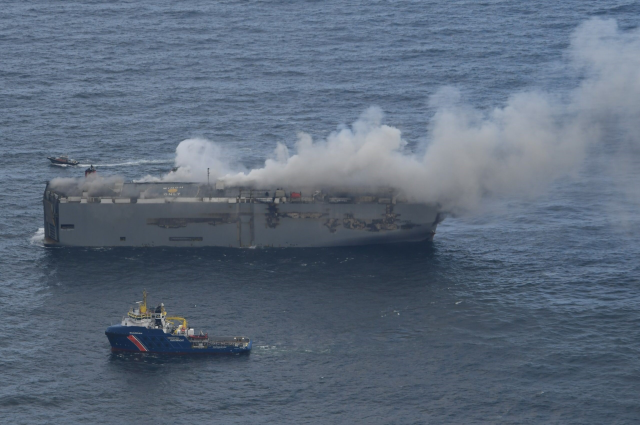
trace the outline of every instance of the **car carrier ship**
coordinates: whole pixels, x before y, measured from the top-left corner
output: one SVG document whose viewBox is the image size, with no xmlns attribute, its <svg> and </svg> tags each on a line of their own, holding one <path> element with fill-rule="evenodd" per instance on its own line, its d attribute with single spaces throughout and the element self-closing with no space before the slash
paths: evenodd
<svg viewBox="0 0 640 425">
<path fill-rule="evenodd" d="M 438 224 L 444 217 L 437 205 L 410 202 L 399 192 L 392 189 L 377 189 L 373 190 L 341 188 L 319 189 L 290 188 L 264 189 L 237 187 L 227 187 L 223 181 L 212 183 L 155 182 L 147 183 L 116 181 L 91 174 L 87 179 L 48 183 L 43 195 L 45 240 L 46 246 L 114 247 L 118 246 L 139 247 L 193 247 L 208 246 L 231 247 L 317 247 L 424 241 L 433 238 Z"/>
<path fill-rule="evenodd" d="M 249 353 L 252 347 L 252 341 L 245 337 L 211 337 L 202 331 L 197 335 L 193 328 L 189 328 L 186 318 L 180 317 L 169 317 L 162 303 L 150 311 L 147 307 L 147 292 L 143 291 L 143 301 L 138 302 L 136 307 L 132 307 L 119 325 L 111 325 L 105 332 L 110 342 L 112 351 L 116 352 L 120 351 L 138 353 L 177 354 L 238 354 Z"/>
</svg>

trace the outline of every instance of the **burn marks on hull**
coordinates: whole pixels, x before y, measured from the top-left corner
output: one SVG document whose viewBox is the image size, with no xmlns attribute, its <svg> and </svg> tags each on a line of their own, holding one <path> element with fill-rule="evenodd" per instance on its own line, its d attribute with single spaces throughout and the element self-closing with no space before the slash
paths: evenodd
<svg viewBox="0 0 640 425">
<path fill-rule="evenodd" d="M 238 220 L 237 214 L 222 213 L 220 214 L 211 214 L 210 217 L 196 218 L 151 218 L 147 219 L 147 225 L 154 225 L 159 227 L 168 229 L 185 227 L 189 224 L 200 224 L 202 223 L 214 226 L 222 224 L 236 224 Z"/>
<path fill-rule="evenodd" d="M 265 214 L 265 219 L 266 227 L 276 229 L 279 224 L 279 216 L 278 209 L 275 203 L 270 203 L 267 207 L 267 211 Z"/>
<path fill-rule="evenodd" d="M 343 227 L 347 229 L 356 230 L 362 230 L 375 232 L 384 231 L 397 230 L 399 227 L 396 221 L 397 214 L 385 214 L 385 217 L 381 219 L 374 219 L 368 220 L 355 218 L 352 214 L 345 214 L 343 221 Z"/>
<path fill-rule="evenodd" d="M 335 233 L 340 225 L 341 221 L 340 219 L 327 219 L 324 224 L 324 226 L 325 226 L 329 229 L 330 233 Z"/>
<path fill-rule="evenodd" d="M 327 213 L 317 212 L 279 212 L 277 204 L 272 203 L 267 206 L 267 211 L 265 214 L 265 220 L 267 228 L 277 228 L 280 222 L 280 219 L 288 218 L 289 219 L 312 219 L 317 220 L 322 218 L 328 215 Z"/>
<path fill-rule="evenodd" d="M 345 213 L 342 219 L 336 218 L 325 218 L 323 225 L 328 228 L 330 233 L 335 233 L 341 225 L 344 229 L 374 232 L 401 230 L 409 230 L 421 225 L 408 221 L 400 220 L 400 214 L 393 213 L 393 205 L 387 205 L 385 212 L 380 219 L 361 219 L 356 217 L 351 213 Z M 279 212 L 276 204 L 269 204 L 268 211 L 265 215 L 267 227 L 276 228 L 280 222 L 280 219 L 308 219 L 319 220 L 329 215 L 328 213 L 314 212 Z"/>
<path fill-rule="evenodd" d="M 265 218 L 265 227 L 275 229 L 281 224 L 281 220 L 313 220 L 320 221 L 331 233 L 335 233 L 341 227 L 348 230 L 371 232 L 381 232 L 403 230 L 410 230 L 420 226 L 408 220 L 401 220 L 401 214 L 395 214 L 393 204 L 386 205 L 386 211 L 377 218 L 359 218 L 353 213 L 344 213 L 342 218 L 329 218 L 329 213 L 315 211 L 309 212 L 297 211 L 283 212 L 279 211 L 278 204 L 270 203 L 266 207 Z M 170 229 L 183 228 L 191 224 L 206 224 L 214 226 L 218 225 L 231 224 L 237 225 L 239 229 L 239 239 L 242 232 L 242 223 L 247 222 L 251 228 L 251 234 L 253 234 L 253 226 L 254 212 L 238 212 L 236 213 L 229 213 L 207 214 L 207 217 L 182 218 L 147 218 L 147 225 L 157 226 L 161 228 Z M 436 221 L 441 220 L 439 216 Z"/>
</svg>

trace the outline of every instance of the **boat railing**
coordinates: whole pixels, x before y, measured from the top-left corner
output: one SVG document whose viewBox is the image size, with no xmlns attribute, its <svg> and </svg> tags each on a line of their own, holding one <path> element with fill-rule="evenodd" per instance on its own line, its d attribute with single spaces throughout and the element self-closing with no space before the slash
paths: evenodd
<svg viewBox="0 0 640 425">
<path fill-rule="evenodd" d="M 203 334 L 205 335 L 200 334 L 202 335 L 188 335 L 188 338 L 196 340 L 203 340 L 208 339 L 208 334 Z"/>
<path fill-rule="evenodd" d="M 146 313 L 136 314 L 130 311 L 129 313 L 128 311 L 128 317 L 138 320 L 151 319 L 160 319 L 164 317 L 165 316 L 161 313 Z"/>
</svg>

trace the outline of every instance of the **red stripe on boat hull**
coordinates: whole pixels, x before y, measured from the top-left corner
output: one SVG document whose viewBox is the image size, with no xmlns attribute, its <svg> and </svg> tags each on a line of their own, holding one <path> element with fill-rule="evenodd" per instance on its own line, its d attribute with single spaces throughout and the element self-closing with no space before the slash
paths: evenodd
<svg viewBox="0 0 640 425">
<path fill-rule="evenodd" d="M 129 335 L 127 338 L 136 345 L 139 350 L 143 352 L 147 352 L 148 351 L 144 345 L 134 336 L 133 335 Z"/>
</svg>

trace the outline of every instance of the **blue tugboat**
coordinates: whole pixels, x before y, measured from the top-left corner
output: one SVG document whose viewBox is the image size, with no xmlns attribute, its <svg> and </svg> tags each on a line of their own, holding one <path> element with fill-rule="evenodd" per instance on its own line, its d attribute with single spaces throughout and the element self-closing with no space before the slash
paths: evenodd
<svg viewBox="0 0 640 425">
<path fill-rule="evenodd" d="M 163 304 L 159 304 L 156 308 L 151 311 L 147 308 L 147 292 L 143 291 L 143 301 L 138 302 L 136 307 L 132 307 L 128 313 L 123 319 L 121 324 L 108 327 L 105 333 L 108 338 L 113 352 L 157 353 L 168 354 L 234 354 L 249 353 L 252 347 L 251 339 L 244 337 L 210 337 L 205 333 L 196 334 L 193 328 L 189 328 L 186 319 L 182 317 L 168 317 Z"/>
</svg>

